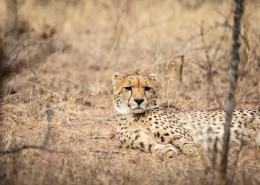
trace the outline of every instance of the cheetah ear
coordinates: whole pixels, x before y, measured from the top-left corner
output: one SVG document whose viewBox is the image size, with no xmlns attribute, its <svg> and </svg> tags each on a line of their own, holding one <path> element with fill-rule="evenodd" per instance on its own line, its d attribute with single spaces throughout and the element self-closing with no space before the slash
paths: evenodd
<svg viewBox="0 0 260 185">
<path fill-rule="evenodd" d="M 149 78 L 155 81 L 157 81 L 157 79 L 158 79 L 156 74 L 152 73 L 153 74 L 149 74 Z"/>
<path fill-rule="evenodd" d="M 122 76 L 119 72 L 114 72 L 112 75 L 112 81 L 118 79 Z"/>
<path fill-rule="evenodd" d="M 116 81 L 122 77 L 122 75 L 118 72 L 114 72 L 112 75 L 112 83 L 114 87 L 116 85 Z"/>
</svg>

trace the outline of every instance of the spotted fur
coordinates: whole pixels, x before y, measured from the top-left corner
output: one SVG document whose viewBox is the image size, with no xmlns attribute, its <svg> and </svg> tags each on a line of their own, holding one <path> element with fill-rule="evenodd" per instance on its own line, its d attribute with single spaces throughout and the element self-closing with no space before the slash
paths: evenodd
<svg viewBox="0 0 260 185">
<path fill-rule="evenodd" d="M 142 150 L 142 151 L 154 153 L 171 157 L 181 152 L 191 155 L 197 151 L 197 146 L 202 145 L 205 149 L 210 150 L 217 144 L 219 151 L 224 132 L 225 111 L 204 111 L 182 112 L 170 112 L 159 107 L 158 98 L 158 87 L 156 75 L 152 74 L 148 75 L 137 73 L 123 75 L 119 73 L 114 73 L 112 77 L 113 89 L 114 89 L 113 98 L 113 105 L 118 114 L 117 117 L 119 124 L 117 131 L 120 142 L 123 146 Z M 253 146 L 259 146 L 260 142 L 260 117 L 259 110 L 237 110 L 233 112 L 231 125 L 230 146 L 238 146 L 242 144 L 247 144 Z"/>
</svg>

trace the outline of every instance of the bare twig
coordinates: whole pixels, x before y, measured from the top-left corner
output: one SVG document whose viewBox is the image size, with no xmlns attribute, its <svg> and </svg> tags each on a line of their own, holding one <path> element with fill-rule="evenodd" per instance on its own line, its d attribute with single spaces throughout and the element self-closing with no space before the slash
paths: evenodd
<svg viewBox="0 0 260 185">
<path fill-rule="evenodd" d="M 71 125 L 71 122 L 70 121 L 64 105 L 62 100 L 61 96 L 57 93 L 48 89 L 47 88 L 33 82 L 29 81 L 23 81 L 30 84 L 32 84 L 45 90 L 57 96 L 58 97 L 62 107 L 64 111 L 65 117 L 68 124 Z"/>
<path fill-rule="evenodd" d="M 218 147 L 217 148 L 219 140 L 217 139 L 215 139 L 213 147 L 213 150 L 211 152 L 211 157 L 210 155 L 211 159 L 211 165 L 212 169 L 211 170 L 212 176 L 213 178 L 211 180 L 211 184 L 215 184 L 213 183 L 217 181 L 215 181 L 216 179 L 216 165 L 218 154 L 219 154 Z"/>
<path fill-rule="evenodd" d="M 0 154 L 4 155 L 5 154 L 11 154 L 18 153 L 24 150 L 28 149 L 32 149 L 41 150 L 52 153 L 65 153 L 63 154 L 71 153 L 71 151 L 70 150 L 66 150 L 62 149 L 62 150 L 57 149 L 53 149 L 46 147 L 48 146 L 42 145 L 29 145 L 25 144 L 21 146 L 16 148 L 6 149 L 0 148 Z"/>
<path fill-rule="evenodd" d="M 25 40 L 22 41 L 19 41 L 15 43 L 10 52 L 6 51 L 7 50 L 5 47 L 4 56 L 2 60 L 3 60 L 4 70 L 3 72 L 5 77 L 1 85 L 1 87 L 6 85 L 6 83 L 10 81 L 9 80 L 14 78 L 19 72 L 26 68 L 30 70 L 34 75 L 34 76 L 36 80 L 36 74 L 34 70 L 32 68 L 33 65 L 38 64 L 41 62 L 46 60 L 48 56 L 56 52 L 56 48 L 53 43 L 42 42 L 34 41 L 29 42 Z M 31 47 L 36 47 L 36 46 L 41 48 L 42 52 L 37 53 L 37 54 L 29 59 L 24 59 L 20 57 L 21 53 L 25 51 Z M 8 42 L 4 44 L 10 44 Z"/>
<path fill-rule="evenodd" d="M 179 70 L 179 76 L 178 74 L 179 78 L 179 82 L 182 83 L 183 79 L 183 68 L 185 59 L 184 61 L 184 55 L 181 55 L 181 62 Z"/>
<path fill-rule="evenodd" d="M 232 119 L 232 115 L 235 105 L 235 92 L 237 84 L 238 72 L 238 66 L 240 61 L 239 54 L 239 50 L 238 52 L 240 45 L 239 39 L 240 31 L 240 24 L 244 9 L 244 1 L 242 0 L 235 0 L 236 8 L 235 7 L 234 21 L 234 25 L 232 35 L 232 48 L 231 57 L 232 55 L 231 64 L 231 68 L 230 85 L 227 102 L 226 105 L 226 116 L 225 125 L 224 127 L 225 131 L 223 139 L 223 146 L 220 170 L 222 178 L 223 179 L 226 184 L 227 182 L 227 174 L 228 154 L 229 150 L 230 130 L 230 124 Z"/>
<path fill-rule="evenodd" d="M 207 66 L 207 82 L 208 86 L 207 91 L 207 105 L 209 108 L 209 97 L 210 83 L 212 80 L 212 66 L 209 55 L 209 49 L 207 45 L 205 40 L 204 33 L 203 25 L 199 25 L 200 27 L 200 34 L 202 43 L 204 47 L 205 54 Z"/>
<path fill-rule="evenodd" d="M 201 33 L 197 33 L 190 36 L 190 37 L 183 42 L 182 48 L 185 47 L 186 47 L 186 45 L 190 42 L 191 42 L 196 39 L 200 37 L 201 37 Z M 219 27 L 223 26 L 225 24 L 223 23 L 218 23 L 214 24 L 213 26 L 211 26 L 204 30 L 204 35 L 205 35 L 209 33 Z M 197 24 L 194 20 L 193 22 L 195 22 Z"/>
<path fill-rule="evenodd" d="M 47 146 L 49 142 L 51 130 L 51 122 L 53 115 L 53 111 L 50 106 L 50 102 L 48 99 L 46 105 L 47 111 L 46 109 L 47 119 L 48 123 L 46 132 L 45 137 L 45 138 L 42 144 L 37 145 L 36 143 L 35 145 L 29 144 L 23 144 L 23 145 L 19 147 L 6 149 L 0 148 L 0 154 L 4 155 L 5 154 L 11 154 L 18 153 L 24 150 L 29 149 L 33 149 L 46 151 L 52 153 L 63 153 L 68 154 L 66 153 L 71 153 L 71 151 L 67 149 L 52 149 Z"/>
<path fill-rule="evenodd" d="M 107 139 L 111 137 L 112 136 L 94 136 L 92 137 L 87 137 L 87 139 L 98 139 L 96 140 L 101 139 Z"/>
<path fill-rule="evenodd" d="M 54 114 L 53 110 L 50 108 L 50 100 L 47 100 L 46 106 L 47 110 L 46 109 L 47 119 L 48 124 L 47 129 L 47 131 L 45 135 L 45 139 L 43 145 L 48 145 L 49 139 L 50 138 L 51 124 L 52 118 Z"/>
<path fill-rule="evenodd" d="M 231 184 L 231 185 L 233 184 L 236 173 L 237 168 L 238 164 L 239 156 L 241 152 L 244 145 L 242 144 L 241 144 L 236 154 L 235 159 L 233 166 L 233 169 L 229 179 L 228 180 L 227 184 Z M 243 138 L 242 141 L 241 143 L 243 143 Z"/>
<path fill-rule="evenodd" d="M 2 98 L 2 91 L 3 89 L 1 88 L 3 83 L 5 79 L 8 74 L 5 73 L 5 70 L 3 62 L 5 57 L 4 54 L 3 44 L 2 43 L 0 39 L 0 98 Z"/>
<path fill-rule="evenodd" d="M 222 108 L 223 108 L 222 104 L 217 95 L 216 90 L 216 89 L 213 77 L 212 71 L 212 67 L 214 63 L 215 57 L 216 59 L 217 51 L 219 50 L 221 42 L 220 41 L 219 48 L 216 49 L 218 50 L 215 50 L 215 54 L 212 62 L 209 55 L 209 47 L 207 45 L 205 40 L 204 29 L 202 25 L 200 25 L 200 30 L 201 40 L 204 47 L 206 59 L 207 67 L 207 74 L 208 90 L 207 97 L 209 97 L 209 90 L 211 89 L 215 98 L 217 102 L 219 107 Z M 209 101 L 206 102 L 209 104 Z"/>
<path fill-rule="evenodd" d="M 87 151 L 89 152 L 98 153 L 113 154 L 121 154 L 119 153 L 124 154 L 125 154 L 125 152 L 112 150 L 103 150 L 91 149 Z"/>
</svg>

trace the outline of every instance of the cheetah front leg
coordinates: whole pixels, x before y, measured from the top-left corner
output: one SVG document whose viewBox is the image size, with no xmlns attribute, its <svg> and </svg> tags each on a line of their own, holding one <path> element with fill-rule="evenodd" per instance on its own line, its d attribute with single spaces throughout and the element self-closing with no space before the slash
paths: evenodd
<svg viewBox="0 0 260 185">
<path fill-rule="evenodd" d="M 170 158 L 174 156 L 179 154 L 179 149 L 175 148 L 173 145 L 169 144 L 163 144 L 156 141 L 152 134 L 143 129 L 137 128 L 132 128 L 128 129 L 124 129 L 124 130 L 119 129 L 118 132 L 119 138 L 122 145 L 126 147 L 129 147 L 143 151 L 151 153 L 155 153 L 161 156 L 165 156 Z"/>
<path fill-rule="evenodd" d="M 184 138 L 181 136 L 175 135 L 171 140 L 172 144 L 177 147 L 180 148 L 181 151 L 185 154 L 189 156 L 198 156 L 198 145 L 189 139 Z"/>
<path fill-rule="evenodd" d="M 162 130 L 155 132 L 154 131 L 154 136 L 158 138 L 159 141 L 165 144 L 171 144 L 175 147 L 180 149 L 182 153 L 183 153 L 189 156 L 197 156 L 198 154 L 198 146 L 194 143 L 192 139 L 185 130 L 180 130 L 180 128 L 179 128 L 177 133 L 176 130 Z"/>
</svg>

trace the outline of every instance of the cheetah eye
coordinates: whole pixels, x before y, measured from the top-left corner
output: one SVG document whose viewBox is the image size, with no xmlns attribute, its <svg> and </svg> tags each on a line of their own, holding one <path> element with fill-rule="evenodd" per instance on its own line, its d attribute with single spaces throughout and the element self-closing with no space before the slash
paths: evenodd
<svg viewBox="0 0 260 185">
<path fill-rule="evenodd" d="M 132 87 L 124 87 L 125 90 L 130 91 L 132 90 Z"/>
<path fill-rule="evenodd" d="M 149 91 L 151 88 L 152 87 L 145 87 L 145 91 Z"/>
</svg>

